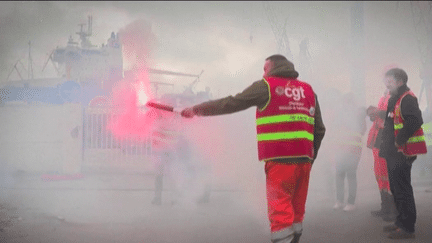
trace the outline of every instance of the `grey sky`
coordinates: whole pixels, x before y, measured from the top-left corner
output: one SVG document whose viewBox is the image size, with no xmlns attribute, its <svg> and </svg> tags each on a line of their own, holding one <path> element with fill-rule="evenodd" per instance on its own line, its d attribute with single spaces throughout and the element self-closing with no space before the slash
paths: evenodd
<svg viewBox="0 0 432 243">
<path fill-rule="evenodd" d="M 105 2 L 101 1 L 87 2 L 0 2 L 0 73 L 3 81 L 17 60 L 21 60 L 27 66 L 28 40 L 32 41 L 32 50 L 35 76 L 40 77 L 54 72 L 49 64 L 45 72 L 41 73 L 42 66 L 47 59 L 47 55 L 57 46 L 65 46 L 70 34 L 77 40 L 78 23 L 86 23 L 88 14 L 93 15 L 93 30 L 92 43 L 100 46 L 107 41 L 111 32 L 119 30 L 135 20 L 142 19 L 149 21 L 157 38 L 157 44 L 153 54 L 153 66 L 163 69 L 197 74 L 204 70 L 201 86 L 210 86 L 215 92 L 219 89 L 220 95 L 233 94 L 240 91 L 250 83 L 261 77 L 263 60 L 277 51 L 275 38 L 265 12 L 262 2 L 220 2 L 197 1 L 191 2 L 147 2 Z M 351 2 L 268 2 L 274 9 L 274 16 L 281 21 L 287 17 L 287 30 L 294 63 L 298 64 L 299 42 L 307 36 L 310 41 L 310 50 L 314 74 L 311 83 L 317 82 L 324 83 L 323 87 L 336 86 L 344 92 L 349 90 L 349 67 L 351 53 L 350 12 Z M 415 92 L 419 90 L 418 66 L 420 61 L 411 15 L 409 3 L 403 2 L 364 2 L 365 56 L 367 64 L 366 76 L 368 89 L 382 89 L 380 73 L 383 67 L 391 63 L 396 63 L 408 71 Z M 367 99 L 376 102 L 379 95 L 367 91 Z"/>
</svg>

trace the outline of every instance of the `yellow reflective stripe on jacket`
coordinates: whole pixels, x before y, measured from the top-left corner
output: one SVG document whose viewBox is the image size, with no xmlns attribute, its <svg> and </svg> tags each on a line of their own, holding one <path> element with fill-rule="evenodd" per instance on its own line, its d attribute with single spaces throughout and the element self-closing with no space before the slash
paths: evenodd
<svg viewBox="0 0 432 243">
<path fill-rule="evenodd" d="M 258 141 L 281 140 L 284 139 L 301 139 L 303 138 L 308 140 L 313 141 L 314 137 L 315 136 L 311 133 L 304 131 L 297 131 L 295 132 L 286 132 L 270 133 L 258 134 L 257 137 Z"/>
<path fill-rule="evenodd" d="M 413 143 L 422 142 L 426 141 L 426 139 L 424 135 L 420 136 L 418 136 L 412 137 L 407 140 L 407 143 Z M 395 124 L 394 127 L 395 130 L 398 130 L 403 128 L 403 123 L 399 123 L 401 124 Z M 423 126 L 422 127 L 423 129 Z"/>
<path fill-rule="evenodd" d="M 430 126 L 432 126 L 428 123 L 427 123 L 425 124 L 424 124 L 421 126 L 425 134 L 426 133 L 432 133 L 432 131 L 430 131 Z M 397 130 L 402 129 L 403 127 L 403 123 L 399 123 L 401 124 L 394 124 L 394 129 Z"/>
<path fill-rule="evenodd" d="M 304 114 L 283 114 L 285 115 L 280 115 L 264 117 L 260 118 L 256 120 L 256 124 L 259 125 L 276 123 L 285 122 L 302 122 L 302 121 L 312 125 L 314 124 L 314 118 Z"/>
<path fill-rule="evenodd" d="M 427 146 L 431 146 L 432 144 L 432 122 L 428 122 L 428 123 L 422 125 L 423 131 L 424 131 L 425 139 L 425 143 L 426 141 Z"/>
<path fill-rule="evenodd" d="M 408 139 L 407 143 L 411 143 L 424 142 L 425 140 L 425 136 L 415 136 L 417 137 L 412 137 Z"/>
<path fill-rule="evenodd" d="M 432 129 L 431 125 L 432 127 L 432 122 L 428 122 L 430 123 L 423 124 L 422 126 L 424 133 L 432 133 Z"/>
<path fill-rule="evenodd" d="M 394 129 L 397 130 L 398 130 L 403 128 L 403 123 L 398 123 L 400 124 L 394 124 Z"/>
</svg>

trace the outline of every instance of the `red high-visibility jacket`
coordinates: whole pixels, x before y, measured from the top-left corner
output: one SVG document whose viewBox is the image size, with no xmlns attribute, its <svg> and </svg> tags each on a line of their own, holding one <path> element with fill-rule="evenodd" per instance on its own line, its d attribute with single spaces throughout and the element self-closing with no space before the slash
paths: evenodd
<svg viewBox="0 0 432 243">
<path fill-rule="evenodd" d="M 302 157 L 308 158 L 312 161 L 314 157 L 313 143 L 314 137 L 314 128 L 315 96 L 312 87 L 308 84 L 299 80 L 279 77 L 269 77 L 265 79 L 268 86 L 270 97 L 268 102 L 265 107 L 261 109 L 257 109 L 256 114 L 258 149 L 259 161 L 266 161 L 283 158 Z"/>
<path fill-rule="evenodd" d="M 421 154 L 426 154 L 427 152 L 426 144 L 423 129 L 420 127 L 408 140 L 405 144 L 397 148 L 400 152 L 401 150 L 403 154 L 407 156 L 415 156 Z M 397 137 L 399 130 L 403 128 L 404 122 L 401 111 L 401 102 L 403 98 L 407 95 L 412 95 L 410 96 L 416 97 L 412 91 L 408 90 L 403 94 L 401 96 L 396 103 L 395 107 L 393 112 L 394 116 L 393 118 L 394 122 L 395 137 Z"/>
<path fill-rule="evenodd" d="M 377 117 L 373 122 L 368 135 L 367 143 L 367 147 L 371 149 L 373 149 L 376 142 L 377 137 L 380 130 L 383 129 L 384 125 L 384 119 Z M 390 93 L 387 92 L 387 93 L 382 96 L 379 101 L 378 104 L 377 108 L 382 111 L 386 111 L 387 109 L 387 104 L 390 97 Z"/>
</svg>

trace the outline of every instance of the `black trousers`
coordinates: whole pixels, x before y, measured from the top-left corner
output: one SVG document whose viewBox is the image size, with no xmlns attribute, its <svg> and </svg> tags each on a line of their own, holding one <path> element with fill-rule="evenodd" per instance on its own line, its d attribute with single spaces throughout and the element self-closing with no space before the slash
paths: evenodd
<svg viewBox="0 0 432 243">
<path fill-rule="evenodd" d="M 398 227 L 408 232 L 413 233 L 415 232 L 416 214 L 416 209 L 413 190 L 411 183 L 411 174 L 412 164 L 417 157 L 408 158 L 400 152 L 396 153 L 391 153 L 386 156 L 387 164 L 390 186 L 391 191 L 394 197 L 395 204 L 398 211 L 398 215 L 395 223 Z"/>
</svg>

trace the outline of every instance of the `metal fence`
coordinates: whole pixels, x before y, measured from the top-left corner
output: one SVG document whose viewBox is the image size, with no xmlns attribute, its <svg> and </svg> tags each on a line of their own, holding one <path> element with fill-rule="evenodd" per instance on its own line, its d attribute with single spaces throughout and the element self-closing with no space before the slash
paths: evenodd
<svg viewBox="0 0 432 243">
<path fill-rule="evenodd" d="M 103 165 L 103 166 L 143 164 L 149 161 L 152 152 L 151 145 L 151 137 L 139 137 L 139 136 L 123 138 L 116 138 L 107 127 L 110 122 L 116 122 L 119 117 L 119 114 L 108 107 L 88 107 L 84 109 L 83 120 L 83 161 L 85 165 Z"/>
</svg>

